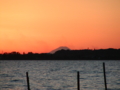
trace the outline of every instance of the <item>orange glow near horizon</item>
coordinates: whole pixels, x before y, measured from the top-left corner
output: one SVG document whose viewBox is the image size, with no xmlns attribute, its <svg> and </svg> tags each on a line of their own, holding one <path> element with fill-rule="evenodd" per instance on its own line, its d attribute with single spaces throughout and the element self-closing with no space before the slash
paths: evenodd
<svg viewBox="0 0 120 90">
<path fill-rule="evenodd" d="M 71 49 L 83 49 L 90 48 L 88 49 L 113 48 L 120 48 L 120 0 L 66 0 L 0 0 L 0 54 L 3 50 L 3 52 L 8 52 L 17 51 L 22 53 L 23 52 L 35 52 L 40 53 L 49 52 L 56 48 L 61 46 L 65 46 Z"/>
</svg>

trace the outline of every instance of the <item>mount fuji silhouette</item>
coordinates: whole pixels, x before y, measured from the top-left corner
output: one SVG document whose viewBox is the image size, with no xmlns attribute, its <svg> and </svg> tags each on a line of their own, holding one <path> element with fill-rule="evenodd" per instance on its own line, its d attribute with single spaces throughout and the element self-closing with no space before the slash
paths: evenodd
<svg viewBox="0 0 120 90">
<path fill-rule="evenodd" d="M 71 50 L 69 48 L 65 46 L 60 46 L 62 47 L 59 47 L 55 49 L 50 52 L 49 53 L 53 54 L 58 51 L 61 50 Z"/>
</svg>

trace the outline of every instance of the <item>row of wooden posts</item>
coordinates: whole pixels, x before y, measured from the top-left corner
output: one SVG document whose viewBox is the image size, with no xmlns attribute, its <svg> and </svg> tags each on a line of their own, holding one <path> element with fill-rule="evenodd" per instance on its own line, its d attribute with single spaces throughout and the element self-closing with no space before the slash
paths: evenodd
<svg viewBox="0 0 120 90">
<path fill-rule="evenodd" d="M 107 86 L 106 77 L 105 67 L 105 63 L 103 61 L 103 70 L 104 80 L 105 90 L 107 90 Z M 77 75 L 77 90 L 80 90 L 80 75 L 78 70 Z M 28 72 L 26 72 L 27 85 L 28 90 L 30 90 L 30 86 L 29 79 Z"/>
</svg>

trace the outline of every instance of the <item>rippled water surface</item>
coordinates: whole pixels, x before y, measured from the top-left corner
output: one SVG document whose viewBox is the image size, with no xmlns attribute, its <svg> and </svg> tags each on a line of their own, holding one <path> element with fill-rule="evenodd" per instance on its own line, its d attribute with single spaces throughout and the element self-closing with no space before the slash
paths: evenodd
<svg viewBox="0 0 120 90">
<path fill-rule="evenodd" d="M 81 72 L 80 73 L 80 89 L 83 90 L 104 90 L 104 85 L 103 68 L 102 64 L 105 62 L 106 71 L 107 83 L 108 90 L 120 90 L 120 61 L 113 61 L 115 60 L 110 61 L 93 61 L 95 60 L 89 61 L 90 60 L 86 61 L 82 60 L 83 61 L 71 60 L 73 61 L 68 60 L 62 61 L 53 60 L 53 61 L 48 60 L 44 61 L 36 60 L 30 61 L 32 60 L 25 60 L 17 61 L 13 60 L 13 61 L 6 60 L 2 60 L 1 62 L 0 60 L 0 90 L 27 90 L 26 73 L 27 72 L 29 72 L 30 86 L 31 90 L 77 90 L 77 71 Z"/>
</svg>

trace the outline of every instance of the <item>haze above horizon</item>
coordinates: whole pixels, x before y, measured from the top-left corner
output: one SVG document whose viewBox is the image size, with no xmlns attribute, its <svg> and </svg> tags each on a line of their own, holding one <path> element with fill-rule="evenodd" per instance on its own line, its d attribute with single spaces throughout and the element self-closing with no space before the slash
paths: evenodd
<svg viewBox="0 0 120 90">
<path fill-rule="evenodd" d="M 13 51 L 24 52 L 37 52 L 39 53 L 44 52 L 49 52 L 61 46 L 65 46 L 71 49 L 88 49 L 86 48 L 92 49 L 119 48 L 120 48 L 120 41 L 119 43 L 120 37 L 120 0 L 66 0 L 0 0 L 0 51 L 9 52 Z"/>
</svg>

